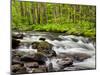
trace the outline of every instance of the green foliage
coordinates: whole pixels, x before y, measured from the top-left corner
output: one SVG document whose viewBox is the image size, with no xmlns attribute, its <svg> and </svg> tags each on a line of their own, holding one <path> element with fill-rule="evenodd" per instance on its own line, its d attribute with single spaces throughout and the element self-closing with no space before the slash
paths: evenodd
<svg viewBox="0 0 100 75">
<path fill-rule="evenodd" d="M 64 33 L 64 32 L 68 34 L 81 35 L 91 37 L 95 37 L 96 33 L 95 34 L 96 29 L 95 31 L 96 25 L 96 8 L 95 6 L 83 5 L 79 5 L 63 4 L 48 3 L 36 2 L 21 2 L 14 0 L 12 0 L 12 30 L 27 31 L 35 30 L 36 31 L 40 31 L 55 32 L 59 32 Z"/>
<path fill-rule="evenodd" d="M 91 22 L 90 24 L 86 22 L 87 24 L 82 23 L 84 24 L 80 24 L 83 26 L 80 26 L 80 27 L 75 24 L 71 23 L 59 25 L 60 24 L 54 24 L 40 25 L 33 25 L 33 28 L 30 28 L 36 31 L 41 31 L 54 32 L 58 32 L 63 33 L 64 32 L 68 34 L 79 35 L 81 35 L 89 37 L 95 37 L 96 33 L 95 32 L 95 27 L 94 29 L 92 28 L 91 30 L 91 24 L 92 26 Z"/>
</svg>

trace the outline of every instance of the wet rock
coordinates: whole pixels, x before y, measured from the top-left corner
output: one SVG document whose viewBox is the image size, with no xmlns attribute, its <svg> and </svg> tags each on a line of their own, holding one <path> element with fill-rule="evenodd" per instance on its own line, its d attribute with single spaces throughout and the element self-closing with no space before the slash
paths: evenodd
<svg viewBox="0 0 100 75">
<path fill-rule="evenodd" d="M 78 61 L 84 61 L 86 59 L 92 57 L 90 55 L 83 53 L 77 53 L 73 54 L 74 59 L 76 59 Z"/>
<path fill-rule="evenodd" d="M 52 62 L 51 64 L 50 62 L 47 68 L 48 70 L 48 72 L 50 72 L 54 71 L 53 66 Z"/>
<path fill-rule="evenodd" d="M 17 51 L 16 54 L 16 56 L 20 56 L 19 57 L 23 56 L 27 54 L 27 52 L 21 51 Z"/>
<path fill-rule="evenodd" d="M 78 39 L 72 38 L 71 38 L 74 42 L 78 42 Z"/>
<path fill-rule="evenodd" d="M 67 58 L 62 59 L 56 62 L 62 67 L 60 68 L 64 68 L 72 65 L 73 64 L 73 60 L 72 59 L 67 57 Z"/>
<path fill-rule="evenodd" d="M 20 62 L 21 58 L 22 57 L 27 54 L 25 53 L 27 52 L 19 51 L 13 51 L 12 54 L 12 62 L 15 63 Z"/>
<path fill-rule="evenodd" d="M 12 65 L 19 64 L 22 66 L 24 65 L 21 61 L 14 59 L 12 61 Z"/>
<path fill-rule="evenodd" d="M 41 41 L 43 42 L 39 42 L 38 47 L 39 48 L 37 48 L 40 53 L 42 50 L 52 50 L 52 46 L 54 46 L 45 41 Z"/>
<path fill-rule="evenodd" d="M 42 42 L 41 41 L 38 45 L 37 51 L 42 53 L 49 57 L 56 56 L 56 52 L 52 50 L 52 46 L 54 46 L 45 41 Z"/>
<path fill-rule="evenodd" d="M 63 64 L 63 66 L 69 66 L 73 64 L 73 60 L 70 58 L 64 58 L 63 60 L 62 58 Z"/>
<path fill-rule="evenodd" d="M 53 50 L 51 50 L 51 55 L 52 53 L 51 57 L 55 56 L 56 58 L 57 55 L 55 51 Z"/>
<path fill-rule="evenodd" d="M 52 46 L 54 46 L 45 41 L 40 41 L 42 42 L 34 42 L 32 43 L 32 47 L 33 49 L 37 49 L 37 52 L 41 52 L 42 53 L 48 57 L 51 57 L 56 56 L 56 53 L 53 49 L 52 51 Z"/>
<path fill-rule="evenodd" d="M 30 73 L 38 73 L 43 72 L 47 72 L 47 68 L 46 65 L 40 65 L 37 67 L 32 68 L 34 67 L 28 67 L 30 66 L 26 67 L 27 68 L 27 72 Z"/>
<path fill-rule="evenodd" d="M 18 48 L 19 44 L 20 46 L 20 41 L 15 39 L 12 39 L 12 48 L 14 49 Z"/>
<path fill-rule="evenodd" d="M 66 71 L 74 71 L 78 68 L 72 67 L 67 67 L 63 69 Z"/>
<path fill-rule="evenodd" d="M 23 74 L 28 73 L 25 67 L 22 67 L 21 69 L 16 72 L 16 74 Z"/>
<path fill-rule="evenodd" d="M 20 70 L 21 67 L 20 64 L 15 64 L 17 65 L 12 65 L 11 70 L 12 68 L 12 72 L 18 72 L 16 71 Z"/>
<path fill-rule="evenodd" d="M 23 64 L 25 65 L 23 66 L 30 68 L 38 68 L 39 66 L 38 62 L 28 62 Z"/>
<path fill-rule="evenodd" d="M 58 55 L 59 58 L 63 58 L 68 57 L 76 61 L 80 61 L 81 62 L 85 60 L 86 59 L 90 58 L 91 56 L 85 53 L 60 53 L 62 54 Z"/>
<path fill-rule="evenodd" d="M 22 34 L 12 34 L 12 38 L 17 39 L 24 39 L 22 38 L 26 35 Z"/>
<path fill-rule="evenodd" d="M 45 62 L 47 59 L 47 57 L 43 55 L 44 54 L 37 52 L 39 53 L 35 53 L 32 55 L 26 55 L 21 57 L 21 61 L 26 62 L 38 62 L 38 64 L 41 64 L 39 65 L 44 64 L 45 64 Z"/>
<path fill-rule="evenodd" d="M 47 53 L 43 53 L 48 57 L 56 57 L 57 55 L 55 51 L 53 50 L 48 51 Z"/>
<path fill-rule="evenodd" d="M 44 65 L 45 63 L 46 60 L 47 62 L 47 58 L 43 53 L 39 52 L 37 54 L 36 52 L 34 56 L 35 60 L 40 64 L 38 65 Z"/>
<path fill-rule="evenodd" d="M 37 73 L 44 72 L 48 72 L 47 69 L 46 65 L 40 65 L 37 67 L 31 67 L 27 66 L 26 69 L 27 67 L 27 72 L 30 73 Z"/>
<path fill-rule="evenodd" d="M 39 65 L 39 69 L 42 69 L 44 71 L 42 72 L 47 72 L 48 71 L 47 68 L 46 64 L 42 65 Z"/>
<path fill-rule="evenodd" d="M 52 49 L 52 45 L 45 41 L 40 41 L 42 42 L 33 42 L 32 45 L 34 49 L 43 50 L 51 50 Z"/>
<path fill-rule="evenodd" d="M 33 68 L 32 71 L 32 73 L 39 73 L 46 72 L 41 68 Z"/>
<path fill-rule="evenodd" d="M 38 47 L 39 42 L 33 42 L 32 44 L 32 48 L 35 49 L 39 48 Z"/>
<path fill-rule="evenodd" d="M 60 58 L 64 58 L 68 57 L 73 59 L 73 55 L 70 53 L 61 53 L 56 57 Z"/>
<path fill-rule="evenodd" d="M 26 70 L 27 69 L 23 66 L 19 64 L 16 64 L 11 66 L 12 72 L 18 74 L 22 74 L 27 73 Z"/>
<path fill-rule="evenodd" d="M 39 38 L 39 40 L 45 41 L 47 39 L 45 38 L 41 38 L 43 37 Z"/>
<path fill-rule="evenodd" d="M 21 59 L 21 61 L 27 62 L 31 62 L 35 60 L 33 56 L 22 56 Z"/>
<path fill-rule="evenodd" d="M 69 67 L 64 68 L 65 71 L 70 71 L 81 70 L 86 70 L 87 68 L 86 67 L 76 66 L 77 65 Z M 88 69 L 89 71 L 89 68 Z"/>
<path fill-rule="evenodd" d="M 62 41 L 62 39 L 60 38 L 55 38 L 54 40 Z"/>
<path fill-rule="evenodd" d="M 16 51 L 14 50 L 12 50 L 11 54 L 12 58 L 16 56 Z"/>
</svg>

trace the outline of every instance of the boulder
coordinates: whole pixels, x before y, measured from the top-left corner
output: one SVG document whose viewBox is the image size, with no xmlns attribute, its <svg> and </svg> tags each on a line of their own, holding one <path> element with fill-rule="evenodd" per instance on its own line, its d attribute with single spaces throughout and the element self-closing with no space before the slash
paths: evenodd
<svg viewBox="0 0 100 75">
<path fill-rule="evenodd" d="M 64 58 L 68 57 L 72 59 L 74 59 L 73 54 L 69 53 L 60 53 L 57 57 L 61 59 Z"/>
<path fill-rule="evenodd" d="M 73 64 L 73 60 L 71 58 L 67 57 L 68 58 L 64 58 L 56 62 L 58 63 L 58 64 L 61 68 L 62 69 L 66 67 L 68 67 L 72 65 Z"/>
<path fill-rule="evenodd" d="M 48 70 L 46 64 L 42 65 L 39 65 L 39 69 L 42 69 L 44 71 L 42 72 L 47 72 Z"/>
<path fill-rule="evenodd" d="M 25 55 L 21 57 L 21 61 L 24 62 L 38 62 L 38 64 L 41 64 L 39 65 L 44 64 L 45 64 L 45 62 L 47 59 L 47 57 L 41 53 L 37 52 L 39 53 L 35 53 L 32 55 Z"/>
<path fill-rule="evenodd" d="M 33 68 L 32 71 L 32 73 L 41 73 L 46 72 L 41 68 Z"/>
<path fill-rule="evenodd" d="M 41 41 L 43 42 L 39 42 L 37 50 L 40 52 L 42 52 L 44 50 L 52 50 L 52 46 L 54 46 L 45 41 Z"/>
<path fill-rule="evenodd" d="M 14 49 L 18 48 L 18 47 L 20 43 L 20 41 L 15 39 L 12 39 L 12 48 Z"/>
<path fill-rule="evenodd" d="M 21 61 L 14 59 L 12 61 L 12 65 L 19 64 L 22 66 L 24 65 Z"/>
<path fill-rule="evenodd" d="M 30 68 L 38 68 L 39 66 L 38 62 L 28 62 L 23 64 L 25 65 L 23 66 Z"/>
<path fill-rule="evenodd" d="M 38 65 L 37 67 L 35 66 L 36 67 L 31 66 L 33 67 L 27 66 L 26 69 L 27 67 L 27 72 L 30 73 L 38 73 L 43 72 L 47 72 L 47 68 L 46 65 Z M 32 64 L 33 64 L 33 63 L 32 62 Z"/>
<path fill-rule="evenodd" d="M 66 71 L 70 71 L 81 70 L 86 70 L 88 68 L 79 66 L 78 66 L 74 65 L 76 66 L 67 67 L 62 70 Z M 88 70 L 89 70 L 90 69 L 88 69 Z"/>
<path fill-rule="evenodd" d="M 38 47 L 39 42 L 33 42 L 32 44 L 32 48 L 35 49 L 39 48 Z"/>
<path fill-rule="evenodd" d="M 20 56 L 19 57 L 23 56 L 27 54 L 27 52 L 23 51 L 17 51 L 16 54 L 16 56 Z"/>
<path fill-rule="evenodd" d="M 91 56 L 85 53 L 61 53 L 57 56 L 60 58 L 63 58 L 68 57 L 76 61 L 80 61 L 81 62 L 88 58 L 92 57 Z"/>
<path fill-rule="evenodd" d="M 20 61 L 27 62 L 31 62 L 35 61 L 35 60 L 33 56 L 28 56 L 24 55 L 26 56 L 22 56 L 20 60 Z"/>
<path fill-rule="evenodd" d="M 21 61 L 20 60 L 22 56 L 26 55 L 26 52 L 20 51 L 12 51 L 12 61 L 13 65 L 15 63 L 20 63 Z"/>
<path fill-rule="evenodd" d="M 38 45 L 37 51 L 43 53 L 47 56 L 49 57 L 56 56 L 56 53 L 53 49 L 52 51 L 52 46 L 54 45 L 47 43 L 49 42 L 44 41 L 42 43 L 41 41 Z"/>
<path fill-rule="evenodd" d="M 70 38 L 73 40 L 71 41 L 78 42 L 78 39 L 74 38 Z"/>
<path fill-rule="evenodd" d="M 74 54 L 73 55 L 74 59 L 81 62 L 85 60 L 86 59 L 90 58 L 91 56 L 85 53 L 76 53 Z"/>
<path fill-rule="evenodd" d="M 23 39 L 23 38 L 25 35 L 21 33 L 22 34 L 12 34 L 12 38 L 17 39 Z"/>
<path fill-rule="evenodd" d="M 11 66 L 12 72 L 13 73 L 18 74 L 22 74 L 27 73 L 26 70 L 27 69 L 23 66 L 19 64 L 16 64 Z"/>
<path fill-rule="evenodd" d="M 47 62 L 47 58 L 43 53 L 39 52 L 37 54 L 36 52 L 34 56 L 35 60 L 40 64 L 38 65 L 44 65 L 45 63 L 46 60 Z"/>
<path fill-rule="evenodd" d="M 22 67 L 21 69 L 16 72 L 16 74 L 27 74 L 28 73 L 25 67 Z"/>
<path fill-rule="evenodd" d="M 41 38 L 43 37 L 39 38 L 39 40 L 45 41 L 47 39 L 45 38 Z"/>
<path fill-rule="evenodd" d="M 32 43 L 32 47 L 33 49 L 37 49 L 37 52 L 41 52 L 42 53 L 48 57 L 56 56 L 56 53 L 53 49 L 52 51 L 52 46 L 54 46 L 45 41 L 40 41 L 42 42 L 34 42 Z"/>
<path fill-rule="evenodd" d="M 50 72 L 54 71 L 53 66 L 52 62 L 51 64 L 50 62 L 47 68 L 48 72 Z"/>
<path fill-rule="evenodd" d="M 50 51 L 47 52 L 49 53 L 43 53 L 48 57 L 56 57 L 57 55 L 55 51 L 54 50 L 50 50 Z"/>
<path fill-rule="evenodd" d="M 35 73 L 40 73 L 47 72 L 47 68 L 46 65 L 39 65 L 39 67 L 37 68 L 33 68 L 29 70 L 33 70 L 30 72 Z"/>
<path fill-rule="evenodd" d="M 21 68 L 20 64 L 14 64 L 16 65 L 12 65 L 11 69 L 13 70 L 11 71 L 16 73 L 18 70 L 22 69 Z"/>
</svg>

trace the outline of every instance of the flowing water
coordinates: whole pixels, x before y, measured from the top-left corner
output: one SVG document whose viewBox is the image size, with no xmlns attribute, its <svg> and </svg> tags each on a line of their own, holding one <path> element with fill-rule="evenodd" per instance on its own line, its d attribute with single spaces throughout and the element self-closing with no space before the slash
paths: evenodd
<svg viewBox="0 0 100 75">
<path fill-rule="evenodd" d="M 82 62 L 75 62 L 73 63 L 74 67 L 65 68 L 65 70 L 72 70 L 85 69 L 83 68 L 88 69 L 95 69 L 95 63 L 96 65 L 95 60 L 95 43 L 92 39 L 91 41 L 90 38 L 86 38 L 81 36 L 68 35 L 60 33 L 56 33 L 42 32 L 28 32 L 23 34 L 25 35 L 23 39 L 20 39 L 21 43 L 21 44 L 17 50 L 22 51 L 30 52 L 32 51 L 37 52 L 37 50 L 36 49 L 32 49 L 31 43 L 35 41 L 40 41 L 39 38 L 43 37 L 47 39 L 45 40 L 53 45 L 53 48 L 52 49 L 58 54 L 56 55 L 60 55 L 62 53 L 73 53 L 71 54 L 76 53 L 83 53 L 87 54 L 91 56 L 91 58 L 86 59 Z M 48 59 L 47 64 L 47 65 L 51 63 L 53 64 L 53 68 L 58 71 L 60 70 L 60 65 L 59 65 L 55 62 L 58 62 L 56 61 L 61 59 L 58 58 L 51 58 L 53 59 Z"/>
</svg>

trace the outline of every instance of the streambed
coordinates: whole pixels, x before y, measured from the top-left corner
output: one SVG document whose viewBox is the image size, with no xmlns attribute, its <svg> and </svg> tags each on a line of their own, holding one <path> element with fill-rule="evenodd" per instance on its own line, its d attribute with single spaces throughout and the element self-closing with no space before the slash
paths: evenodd
<svg viewBox="0 0 100 75">
<path fill-rule="evenodd" d="M 16 40 L 20 41 L 20 43 L 18 47 L 12 49 L 12 53 L 13 55 L 13 52 L 17 52 L 22 53 L 20 52 L 24 52 L 26 53 L 22 55 L 24 55 L 37 53 L 38 51 L 35 47 L 35 50 L 32 46 L 32 43 L 35 42 L 39 42 L 44 41 L 43 39 L 45 38 L 45 41 L 53 46 L 49 49 L 52 49 L 56 54 L 56 56 L 48 57 L 47 55 L 47 59 L 45 61 L 45 65 L 47 69 L 48 70 L 42 71 L 41 72 L 38 68 L 37 70 L 39 71 L 33 71 L 33 69 L 30 69 L 30 67 L 27 68 L 27 72 L 25 73 L 31 73 L 46 72 L 63 71 L 67 71 L 84 70 L 93 69 L 97 68 L 94 66 L 96 65 L 95 62 L 95 48 L 96 44 L 95 46 L 95 40 L 94 42 L 91 38 L 79 36 L 71 35 L 67 35 L 64 33 L 57 33 L 41 32 L 23 32 L 17 33 L 19 32 L 13 32 L 14 35 L 23 34 L 23 37 L 21 38 L 16 38 Z M 13 60 L 16 58 L 12 55 L 12 61 Z M 70 62 L 70 64 L 65 65 L 65 63 L 67 63 Z M 19 75 L 22 72 L 18 72 Z M 23 65 L 26 67 L 28 66 L 25 66 L 26 64 Z M 41 37 L 42 39 L 42 40 L 40 39 Z M 19 58 L 21 58 L 20 56 Z"/>
</svg>

